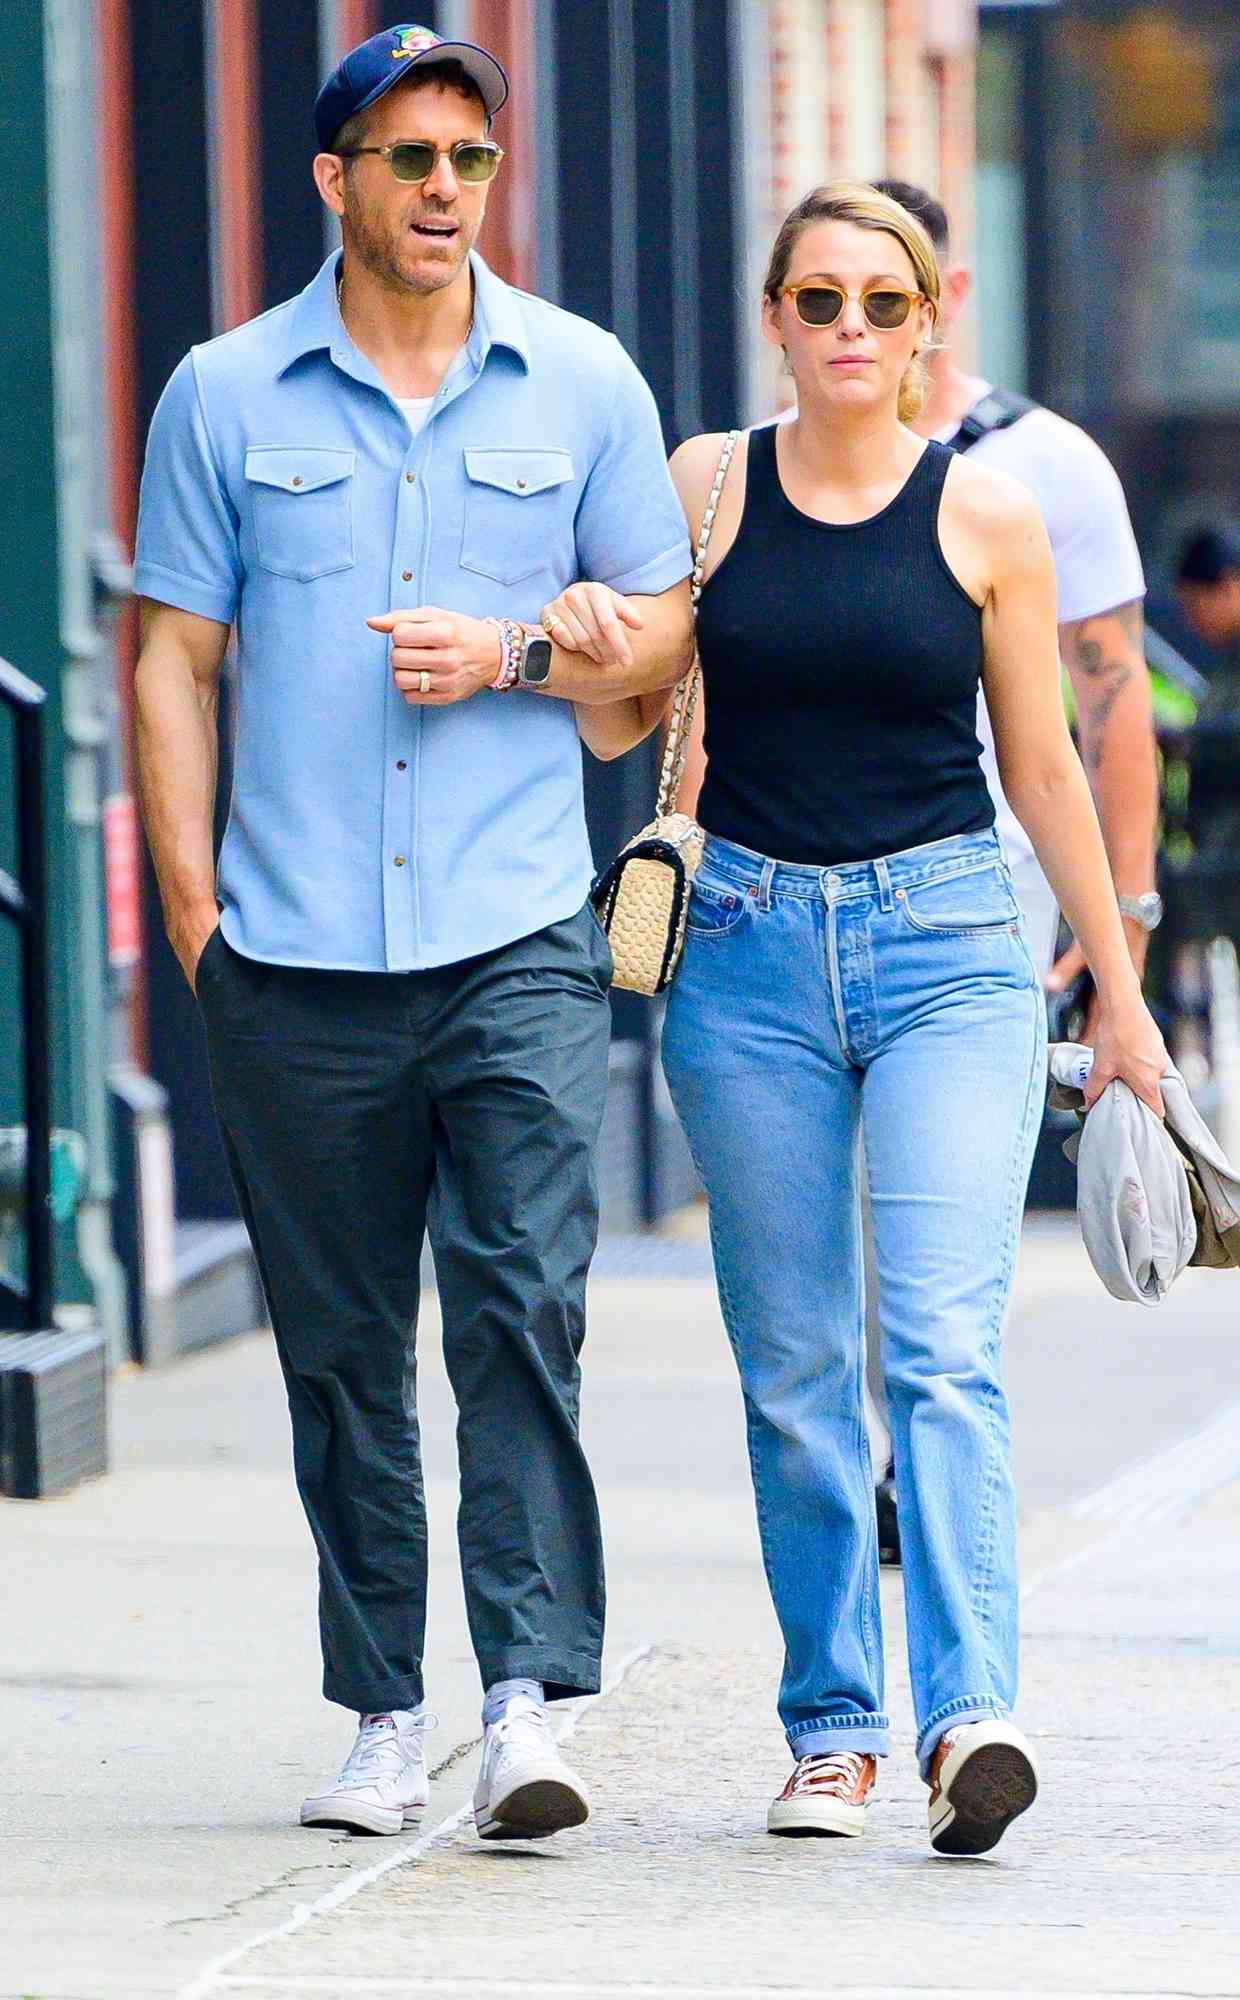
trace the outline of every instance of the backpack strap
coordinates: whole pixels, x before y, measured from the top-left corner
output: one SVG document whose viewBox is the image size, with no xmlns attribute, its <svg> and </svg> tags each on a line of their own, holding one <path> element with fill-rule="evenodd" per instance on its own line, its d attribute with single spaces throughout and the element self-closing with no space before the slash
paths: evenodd
<svg viewBox="0 0 1240 2000">
<path fill-rule="evenodd" d="M 1000 389 L 990 391 L 965 415 L 953 437 L 947 441 L 950 447 L 960 453 L 966 452 L 988 435 L 1010 427 L 1026 415 L 1040 407 L 1036 402 L 1014 392 Z"/>
</svg>

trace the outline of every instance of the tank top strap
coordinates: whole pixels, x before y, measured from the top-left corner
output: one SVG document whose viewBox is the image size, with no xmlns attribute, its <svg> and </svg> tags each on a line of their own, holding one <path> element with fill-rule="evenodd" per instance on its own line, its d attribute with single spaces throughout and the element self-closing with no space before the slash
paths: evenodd
<svg viewBox="0 0 1240 2000">
<path fill-rule="evenodd" d="M 939 440 L 930 439 L 906 489 L 906 496 L 928 507 L 932 521 L 937 521 L 939 506 L 948 472 L 954 453 L 950 447 Z"/>
<path fill-rule="evenodd" d="M 766 423 L 752 428 L 748 434 L 746 469 L 745 512 L 749 511 L 752 500 L 755 512 L 769 519 L 780 495 L 776 450 L 777 423 Z"/>
</svg>

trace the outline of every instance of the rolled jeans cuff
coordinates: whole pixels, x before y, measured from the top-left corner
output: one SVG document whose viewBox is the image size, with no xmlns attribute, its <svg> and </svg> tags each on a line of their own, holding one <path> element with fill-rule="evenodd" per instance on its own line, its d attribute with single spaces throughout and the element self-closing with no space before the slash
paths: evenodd
<svg viewBox="0 0 1240 2000">
<path fill-rule="evenodd" d="M 795 1759 L 810 1755 L 826 1755 L 847 1751 L 884 1757 L 889 1754 L 890 1725 L 886 1714 L 857 1714 L 826 1718 L 786 1731 L 787 1742 Z"/>
<path fill-rule="evenodd" d="M 537 1647 L 508 1647 L 478 1656 L 484 1691 L 502 1680 L 529 1679 L 542 1681 L 547 1702 L 598 1693 L 601 1686 L 601 1661 L 597 1656 Z"/>
<path fill-rule="evenodd" d="M 967 1696 L 958 1698 L 940 1708 L 927 1720 L 918 1739 L 917 1756 L 921 1777 L 928 1782 L 933 1755 L 944 1735 L 950 1730 L 967 1724 L 1005 1718 L 1012 1712 L 1006 1704 L 994 1697 Z"/>
</svg>

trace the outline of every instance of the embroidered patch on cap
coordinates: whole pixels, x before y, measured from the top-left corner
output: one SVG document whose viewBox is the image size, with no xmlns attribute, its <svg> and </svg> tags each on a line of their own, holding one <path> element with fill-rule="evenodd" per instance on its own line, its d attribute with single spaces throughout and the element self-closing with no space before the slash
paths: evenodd
<svg viewBox="0 0 1240 2000">
<path fill-rule="evenodd" d="M 405 59 L 419 55 L 440 44 L 442 38 L 429 28 L 414 26 L 395 31 L 397 35 L 397 45 L 392 51 L 392 60 Z"/>
</svg>

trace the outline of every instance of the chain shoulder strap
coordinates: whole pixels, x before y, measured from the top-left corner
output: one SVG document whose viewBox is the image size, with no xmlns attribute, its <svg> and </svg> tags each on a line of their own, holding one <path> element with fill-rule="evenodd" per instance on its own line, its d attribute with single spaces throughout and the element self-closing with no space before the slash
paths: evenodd
<svg viewBox="0 0 1240 2000">
<path fill-rule="evenodd" d="M 676 688 L 660 776 L 655 817 L 664 818 L 673 810 L 683 777 L 700 685 L 700 665 L 695 647 L 693 662 Z M 732 430 L 725 439 L 713 483 L 702 518 L 691 581 L 691 597 L 695 621 L 701 594 L 705 563 L 719 502 L 740 431 Z"/>
</svg>

